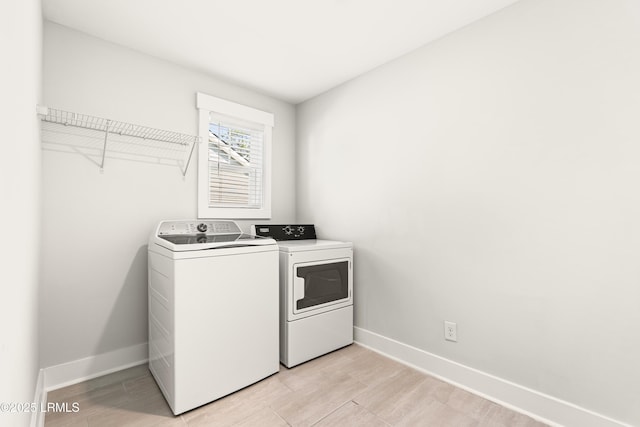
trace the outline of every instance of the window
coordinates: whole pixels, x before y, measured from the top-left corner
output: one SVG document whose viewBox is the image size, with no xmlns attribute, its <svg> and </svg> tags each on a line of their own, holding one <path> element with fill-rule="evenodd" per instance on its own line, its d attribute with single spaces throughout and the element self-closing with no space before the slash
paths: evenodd
<svg viewBox="0 0 640 427">
<path fill-rule="evenodd" d="M 197 93 L 197 107 L 200 112 L 199 134 L 203 141 L 199 147 L 198 170 L 198 218 L 244 218 L 269 219 L 271 215 L 270 184 L 271 135 L 274 119 L 273 114 L 204 94 Z"/>
</svg>

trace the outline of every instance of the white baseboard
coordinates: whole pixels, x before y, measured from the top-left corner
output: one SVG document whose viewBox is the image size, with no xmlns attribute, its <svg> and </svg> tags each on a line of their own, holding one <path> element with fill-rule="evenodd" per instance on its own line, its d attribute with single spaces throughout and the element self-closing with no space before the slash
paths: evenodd
<svg viewBox="0 0 640 427">
<path fill-rule="evenodd" d="M 384 355 L 466 390 L 552 426 L 583 427 L 631 427 L 631 426 L 581 407 L 478 370 L 358 327 L 354 327 L 354 340 L 360 344 Z"/>
<path fill-rule="evenodd" d="M 39 372 L 33 399 L 32 402 L 36 403 L 38 408 L 43 408 L 46 404 L 46 399 L 47 393 L 45 389 L 44 382 L 44 370 L 40 368 Z M 44 425 L 45 413 L 41 411 L 32 411 L 31 416 L 30 427 L 43 427 Z"/>
<path fill-rule="evenodd" d="M 148 361 L 148 348 L 147 343 L 144 343 L 93 356 L 80 359 L 66 363 L 44 368 L 44 390 L 49 391 L 64 387 L 114 372 L 145 363 Z"/>
</svg>

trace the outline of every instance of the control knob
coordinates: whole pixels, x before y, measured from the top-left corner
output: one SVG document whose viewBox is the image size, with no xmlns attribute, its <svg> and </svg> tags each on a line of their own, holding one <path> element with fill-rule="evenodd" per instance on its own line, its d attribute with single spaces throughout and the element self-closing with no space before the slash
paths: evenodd
<svg viewBox="0 0 640 427">
<path fill-rule="evenodd" d="M 201 223 L 197 225 L 197 229 L 198 231 L 203 233 L 207 231 L 207 227 L 208 228 L 206 223 Z"/>
</svg>

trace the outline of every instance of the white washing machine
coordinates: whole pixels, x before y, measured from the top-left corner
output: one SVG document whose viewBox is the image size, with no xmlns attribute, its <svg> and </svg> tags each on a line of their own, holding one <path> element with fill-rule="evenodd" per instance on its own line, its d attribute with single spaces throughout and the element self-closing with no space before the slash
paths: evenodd
<svg viewBox="0 0 640 427">
<path fill-rule="evenodd" d="M 279 323 L 278 246 L 273 239 L 245 235 L 233 221 L 166 221 L 160 223 L 150 237 L 148 246 L 149 302 L 149 368 L 174 414 L 182 413 L 222 397 L 271 375 L 279 370 Z"/>
<path fill-rule="evenodd" d="M 253 225 L 254 234 L 277 239 L 279 248 L 280 294 L 280 360 L 286 367 L 291 367 L 353 343 L 353 243 L 316 239 L 314 225 L 270 225 Z"/>
</svg>

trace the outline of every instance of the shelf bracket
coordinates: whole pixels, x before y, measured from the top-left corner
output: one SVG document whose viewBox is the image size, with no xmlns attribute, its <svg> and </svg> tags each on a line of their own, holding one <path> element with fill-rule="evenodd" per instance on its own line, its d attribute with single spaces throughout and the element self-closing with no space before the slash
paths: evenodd
<svg viewBox="0 0 640 427">
<path fill-rule="evenodd" d="M 100 171 L 104 173 L 104 167 L 106 151 L 110 125 L 111 125 L 111 121 L 107 119 L 106 124 L 104 140 L 102 157 L 100 167 Z"/>
<path fill-rule="evenodd" d="M 184 178 L 185 177 L 191 160 L 195 146 L 197 145 L 198 141 L 199 138 L 197 138 L 192 142 L 191 147 L 187 161 L 185 165 L 184 170 L 182 170 L 182 174 Z"/>
</svg>

